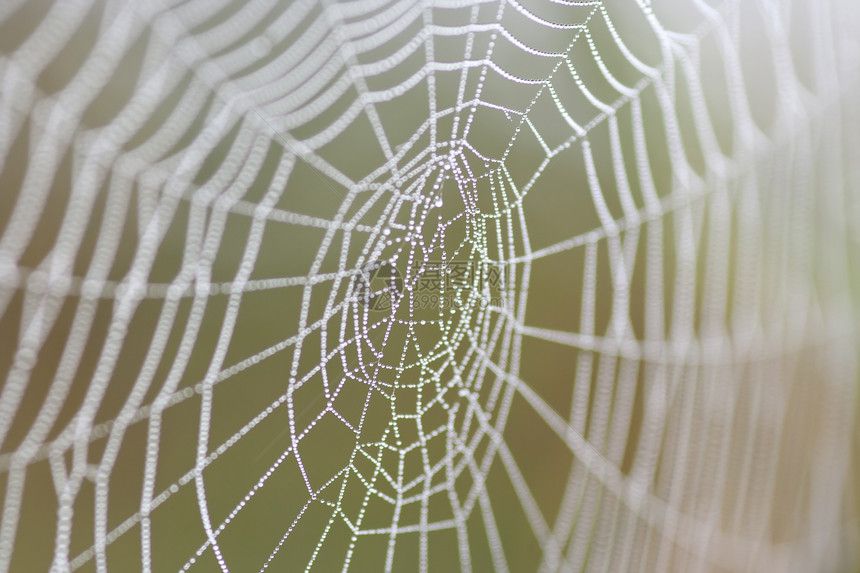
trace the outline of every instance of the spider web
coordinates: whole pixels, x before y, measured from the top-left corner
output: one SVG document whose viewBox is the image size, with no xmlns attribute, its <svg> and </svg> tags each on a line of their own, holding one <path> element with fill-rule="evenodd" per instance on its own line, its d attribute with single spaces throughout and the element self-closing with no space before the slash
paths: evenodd
<svg viewBox="0 0 860 573">
<path fill-rule="evenodd" d="M 687 2 L 527 0 L 89 2 L 28 3 L 12 0 L 0 5 L 0 222 L 0 326 L 5 379 L 0 397 L 3 488 L 0 570 L 143 570 L 496 571 L 841 570 L 857 563 L 852 438 L 855 431 L 856 307 L 851 288 L 858 241 L 849 221 L 858 214 L 856 83 L 858 14 L 851 2 Z"/>
</svg>

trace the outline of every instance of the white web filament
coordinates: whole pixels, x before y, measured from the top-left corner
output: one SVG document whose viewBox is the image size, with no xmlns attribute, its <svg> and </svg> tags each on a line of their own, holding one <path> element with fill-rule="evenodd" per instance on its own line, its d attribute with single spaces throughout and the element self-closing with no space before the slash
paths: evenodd
<svg viewBox="0 0 860 573">
<path fill-rule="evenodd" d="M 849 1 L 306 0 L 6 1 L 0 13 L 0 571 L 636 571 L 847 571 L 858 565 L 856 415 L 860 186 L 858 90 L 860 11 Z"/>
</svg>

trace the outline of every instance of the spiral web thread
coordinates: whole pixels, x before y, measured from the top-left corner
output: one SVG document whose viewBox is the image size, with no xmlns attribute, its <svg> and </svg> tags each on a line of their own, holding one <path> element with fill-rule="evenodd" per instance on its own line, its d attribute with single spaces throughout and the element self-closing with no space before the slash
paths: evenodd
<svg viewBox="0 0 860 573">
<path fill-rule="evenodd" d="M 5 379 L 0 396 L 3 489 L 0 571 L 28 570 L 28 546 L 50 556 L 52 570 L 216 570 L 383 570 L 698 571 L 823 571 L 852 566 L 856 539 L 851 449 L 855 406 L 855 315 L 850 286 L 857 198 L 858 115 L 848 103 L 856 96 L 858 10 L 847 2 L 726 1 L 719 4 L 544 0 L 298 1 L 10 2 L 0 4 L 0 158 L 6 194 L 0 250 L 0 312 L 3 318 Z M 241 542 L 242 516 L 266 506 L 265 495 L 289 499 L 294 508 L 265 523 L 258 555 Z M 264 295 L 282 335 L 250 344 L 243 311 Z M 459 285 L 431 301 L 420 286 L 434 272 L 444 281 L 461 262 L 476 276 L 498 278 Z M 160 515 L 189 502 L 196 512 L 190 527 L 159 538 Z M 230 457 L 246 448 L 266 465 L 250 479 Z M 181 463 L 163 462 L 165 448 L 187 435 L 194 442 Z M 389 264 L 401 281 L 377 291 L 367 272 Z M 532 348 L 564 353 L 564 367 L 529 364 Z M 554 448 L 546 466 L 528 455 L 546 443 Z M 27 520 L 41 514 L 54 524 L 35 533 Z M 240 420 L 223 410 L 258 405 Z M 291 261 L 279 275 L 271 251 Z M 757 81 L 771 82 L 761 104 Z M 272 485 L 290 473 L 292 488 Z M 573 196 L 579 213 L 562 211 Z M 127 456 L 141 467 L 124 473 Z M 329 451 L 346 443 L 342 459 Z"/>
</svg>

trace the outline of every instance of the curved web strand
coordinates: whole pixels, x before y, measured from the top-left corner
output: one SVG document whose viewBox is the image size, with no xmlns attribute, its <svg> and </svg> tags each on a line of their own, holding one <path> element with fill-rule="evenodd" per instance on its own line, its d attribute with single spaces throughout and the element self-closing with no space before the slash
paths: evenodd
<svg viewBox="0 0 860 573">
<path fill-rule="evenodd" d="M 145 3 L 78 0 L 0 6 L 0 186 L 10 191 L 0 198 L 0 376 L 0 470 L 5 474 L 0 515 L 0 570 L 121 570 L 490 571 L 842 570 L 856 566 L 856 480 L 850 447 L 856 424 L 857 237 L 850 217 L 857 212 L 857 9 L 848 0 L 683 2 L 530 0 L 168 1 Z"/>
</svg>

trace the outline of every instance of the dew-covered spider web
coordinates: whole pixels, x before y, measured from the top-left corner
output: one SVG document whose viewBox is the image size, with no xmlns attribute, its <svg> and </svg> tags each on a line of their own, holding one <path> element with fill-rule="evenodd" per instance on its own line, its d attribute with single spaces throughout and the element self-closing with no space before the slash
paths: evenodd
<svg viewBox="0 0 860 573">
<path fill-rule="evenodd" d="M 850 0 L 351 0 L 5 1 L 0 4 L 0 493 L 0 572 L 13 571 L 683 571 L 848 571 L 857 565 L 857 288 L 860 235 L 860 5 Z"/>
</svg>

